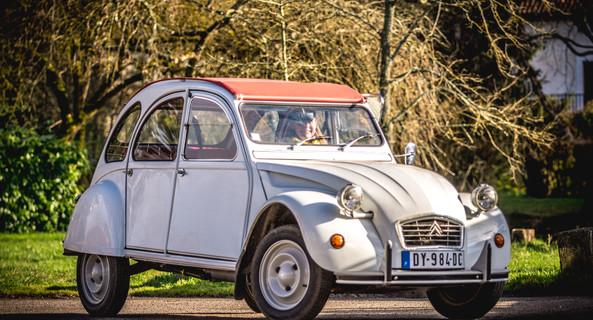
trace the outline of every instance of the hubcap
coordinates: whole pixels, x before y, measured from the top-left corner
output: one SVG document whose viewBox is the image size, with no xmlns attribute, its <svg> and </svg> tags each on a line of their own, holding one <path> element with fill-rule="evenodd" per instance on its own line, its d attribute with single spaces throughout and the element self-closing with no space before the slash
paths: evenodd
<svg viewBox="0 0 593 320">
<path fill-rule="evenodd" d="M 309 265 L 306 254 L 298 244 L 289 240 L 283 240 L 275 243 L 267 250 L 262 259 L 260 270 L 260 286 L 264 297 L 271 306 L 278 310 L 287 310 L 293 308 L 304 298 L 309 284 L 310 276 L 310 272 Z"/>
<path fill-rule="evenodd" d="M 107 259 L 107 257 L 94 255 L 90 255 L 84 257 L 82 272 L 83 270 L 84 287 L 86 295 L 89 301 L 94 304 L 98 304 L 104 299 L 109 283 L 109 265 Z"/>
</svg>

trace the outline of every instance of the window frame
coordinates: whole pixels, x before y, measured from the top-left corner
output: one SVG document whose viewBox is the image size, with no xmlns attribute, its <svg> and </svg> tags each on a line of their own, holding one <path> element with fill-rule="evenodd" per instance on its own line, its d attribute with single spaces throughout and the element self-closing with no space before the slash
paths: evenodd
<svg viewBox="0 0 593 320">
<path fill-rule="evenodd" d="M 181 128 L 183 121 L 183 112 L 184 108 L 185 100 L 182 96 L 175 96 L 162 100 L 156 104 L 144 118 L 137 131 L 133 146 L 131 159 L 138 162 L 164 161 L 168 162 L 172 162 L 176 161 L 178 157 L 180 140 L 181 134 Z M 164 105 L 174 100 L 181 100 L 180 105 L 176 107 L 180 113 L 179 120 L 179 127 L 177 131 L 177 141 L 175 147 L 175 151 L 169 154 L 174 154 L 174 157 L 165 158 L 159 159 L 146 159 L 138 158 L 136 154 L 136 150 L 138 147 L 143 130 L 154 114 Z"/>
<path fill-rule="evenodd" d="M 142 109 L 140 102 L 137 102 L 129 108 L 115 126 L 112 133 L 107 142 L 105 150 L 104 159 L 105 163 L 121 162 L 124 161 L 129 153 L 130 146 L 134 144 L 131 143 L 135 130 L 141 117 Z M 135 111 L 138 115 L 134 121 L 128 136 L 127 139 L 126 151 L 123 153 L 123 157 L 120 159 L 115 159 L 115 160 L 108 158 L 114 154 L 109 152 L 110 148 L 119 135 L 121 131 L 131 118 Z"/>
<path fill-rule="evenodd" d="M 235 160 L 239 157 L 240 149 L 239 141 L 236 133 L 232 115 L 224 103 L 213 97 L 197 94 L 199 95 L 192 96 L 187 105 L 187 113 L 184 125 L 185 130 L 183 138 L 183 142 L 182 159 L 188 161 L 211 161 L 230 162 Z M 190 120 L 192 116 L 193 106 L 194 101 L 199 100 L 197 99 L 209 101 L 213 106 L 210 107 L 217 107 L 224 115 L 229 126 L 229 130 L 226 139 L 230 138 L 233 141 L 226 142 L 234 144 L 234 155 L 231 157 L 214 157 L 198 158 L 188 157 L 187 153 L 189 130 L 191 125 Z M 231 150 L 229 149 L 221 149 L 224 150 Z"/>
<path fill-rule="evenodd" d="M 250 102 L 248 103 L 242 103 L 239 107 L 239 115 L 244 127 L 244 134 L 249 141 L 257 145 L 270 145 L 277 146 L 290 145 L 291 143 L 276 141 L 273 142 L 261 141 L 254 139 L 245 118 L 244 109 L 261 107 L 266 108 L 272 108 L 277 107 L 282 109 L 286 108 L 288 110 L 297 108 L 301 108 L 315 112 L 332 112 L 332 114 L 328 114 L 325 121 L 329 126 L 332 131 L 331 135 L 338 137 L 338 130 L 340 125 L 338 120 L 343 120 L 336 118 L 336 111 L 352 109 L 361 109 L 369 116 L 364 118 L 368 120 L 368 124 L 374 131 L 377 135 L 376 138 L 381 140 L 375 144 L 357 144 L 352 147 L 360 148 L 371 148 L 382 147 L 386 142 L 381 133 L 381 130 L 375 120 L 371 110 L 363 105 L 359 104 L 338 105 L 334 104 L 314 103 L 310 104 L 300 103 L 282 103 Z M 303 146 L 324 147 L 339 147 L 352 140 L 340 141 L 338 143 L 316 144 L 307 144 Z M 280 117 L 276 127 L 273 133 L 276 137 L 279 134 L 277 130 L 283 130 L 283 127 L 277 126 L 286 126 L 286 119 Z"/>
</svg>

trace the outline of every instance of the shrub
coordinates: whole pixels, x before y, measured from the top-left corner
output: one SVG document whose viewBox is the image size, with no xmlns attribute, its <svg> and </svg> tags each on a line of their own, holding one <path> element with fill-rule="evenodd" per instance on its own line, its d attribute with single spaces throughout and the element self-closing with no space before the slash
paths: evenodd
<svg viewBox="0 0 593 320">
<path fill-rule="evenodd" d="M 549 150 L 537 150 L 528 155 L 525 166 L 527 177 L 525 183 L 527 195 L 535 197 L 573 197 L 590 198 L 593 193 L 593 172 L 591 168 L 591 159 L 593 155 L 593 149 L 590 143 L 593 139 L 593 102 L 589 102 L 582 112 L 567 112 L 563 115 L 564 119 L 570 126 L 572 134 L 577 142 L 568 142 L 565 138 L 566 133 L 562 126 L 556 125 L 551 131 L 558 137 Z M 549 123 L 554 119 L 547 119 Z"/>
<path fill-rule="evenodd" d="M 0 129 L 0 232 L 20 232 L 65 230 L 73 210 L 75 197 L 81 191 L 77 183 L 79 179 L 89 168 L 89 163 L 85 156 L 84 150 L 79 150 L 75 146 L 61 142 L 54 135 L 39 135 L 34 130 L 19 128 Z"/>
</svg>

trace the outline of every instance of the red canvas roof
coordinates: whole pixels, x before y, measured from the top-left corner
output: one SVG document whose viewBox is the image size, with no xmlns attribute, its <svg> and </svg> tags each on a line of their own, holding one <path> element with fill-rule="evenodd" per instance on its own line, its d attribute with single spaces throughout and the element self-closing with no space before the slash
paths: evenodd
<svg viewBox="0 0 593 320">
<path fill-rule="evenodd" d="M 330 83 L 308 83 L 285 81 L 256 79 L 234 78 L 202 78 L 196 80 L 204 80 L 216 84 L 225 88 L 235 95 L 240 100 L 261 100 L 284 101 L 323 102 L 355 103 L 363 101 L 363 97 L 360 93 L 345 85 L 334 84 Z"/>
</svg>

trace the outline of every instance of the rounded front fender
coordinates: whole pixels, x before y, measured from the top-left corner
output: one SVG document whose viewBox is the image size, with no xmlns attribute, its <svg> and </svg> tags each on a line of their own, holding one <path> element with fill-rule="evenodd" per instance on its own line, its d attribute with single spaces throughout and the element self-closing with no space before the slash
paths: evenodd
<svg viewBox="0 0 593 320">
<path fill-rule="evenodd" d="M 83 193 L 75 207 L 66 235 L 63 245 L 66 250 L 83 253 L 97 254 L 111 256 L 124 256 L 124 250 L 125 240 L 124 236 L 125 214 L 124 199 L 121 191 L 116 184 L 111 181 L 102 181 L 92 186 Z"/>
<path fill-rule="evenodd" d="M 466 263 L 470 266 L 477 262 L 486 243 L 490 243 L 492 250 L 492 268 L 501 270 L 506 268 L 510 262 L 511 256 L 511 237 L 509 227 L 505 217 L 500 209 L 497 207 L 487 212 L 483 212 L 476 217 L 469 219 L 466 223 L 466 242 L 467 246 Z M 478 210 L 472 203 L 471 198 L 471 194 L 467 193 L 460 193 L 460 198 L 463 204 L 472 211 Z M 505 241 L 504 245 L 500 248 L 496 247 L 494 243 L 494 238 L 496 234 L 500 234 L 504 237 Z"/>
<path fill-rule="evenodd" d="M 383 256 L 383 248 L 382 243 L 374 226 L 370 219 L 356 219 L 346 216 L 337 205 L 335 195 L 314 191 L 292 191 L 276 195 L 268 201 L 266 206 L 276 203 L 280 203 L 289 209 L 297 221 L 307 249 L 311 257 L 320 267 L 333 272 L 354 271 L 379 271 Z M 345 240 L 344 246 L 338 250 L 330 245 L 330 237 L 335 234 L 341 234 Z"/>
<path fill-rule="evenodd" d="M 466 236 L 467 250 L 466 263 L 470 266 L 477 262 L 485 243 L 490 243 L 492 250 L 492 269 L 505 269 L 510 262 L 511 256 L 511 236 L 507 222 L 501 210 L 498 207 L 490 211 L 481 213 L 479 217 L 469 220 L 466 224 Z M 501 234 L 505 240 L 504 245 L 500 248 L 496 247 L 494 243 L 494 238 L 496 234 Z"/>
</svg>

